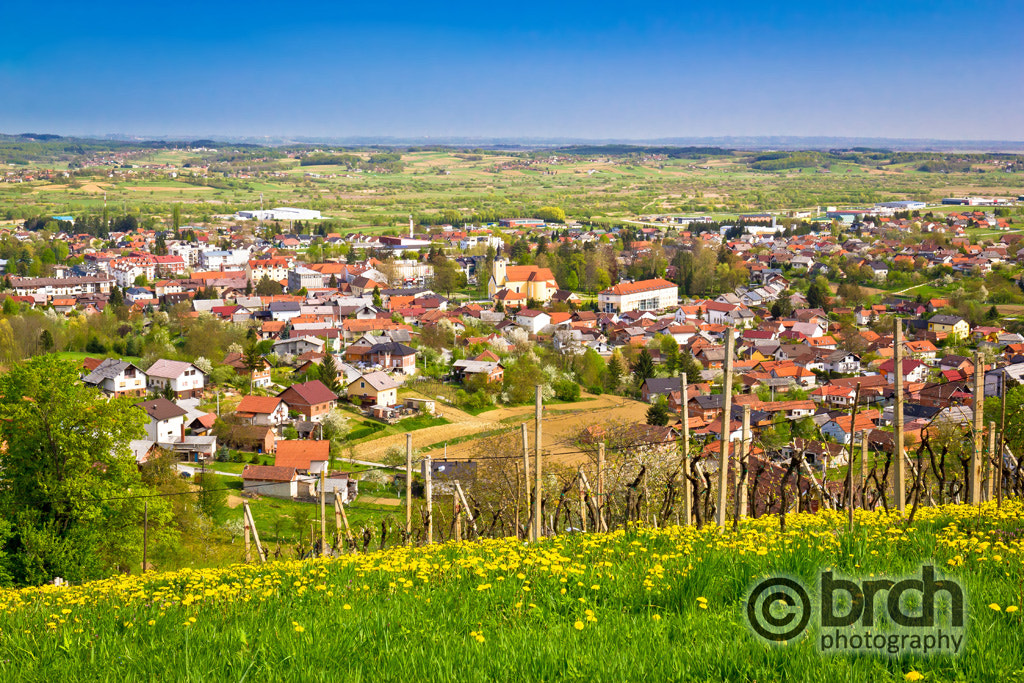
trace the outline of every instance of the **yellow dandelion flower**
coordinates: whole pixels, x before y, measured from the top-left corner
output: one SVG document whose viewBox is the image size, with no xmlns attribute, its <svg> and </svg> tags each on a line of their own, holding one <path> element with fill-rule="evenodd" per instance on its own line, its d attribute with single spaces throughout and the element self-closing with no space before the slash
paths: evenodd
<svg viewBox="0 0 1024 683">
<path fill-rule="evenodd" d="M 652 618 L 653 621 L 659 621 L 661 620 L 661 616 L 658 614 L 653 614 L 651 618 Z"/>
<path fill-rule="evenodd" d="M 577 630 L 583 630 L 585 626 L 583 622 L 578 620 L 574 624 L 574 628 Z"/>
<path fill-rule="evenodd" d="M 1001 607 L 997 604 L 996 603 L 992 603 L 988 605 L 989 608 L 995 611 L 1001 611 Z"/>
<path fill-rule="evenodd" d="M 303 633 L 305 630 L 303 626 L 299 625 L 294 625 L 294 629 L 296 633 Z"/>
<path fill-rule="evenodd" d="M 1015 605 L 1011 605 L 1006 607 L 1005 612 L 1010 613 L 1017 612 L 1019 607 Z"/>
<path fill-rule="evenodd" d="M 342 609 L 345 610 L 352 610 L 351 605 L 346 603 L 346 604 L 343 605 Z"/>
<path fill-rule="evenodd" d="M 911 671 L 904 675 L 905 680 L 910 681 L 919 681 L 924 679 L 924 675 L 916 671 Z"/>
</svg>

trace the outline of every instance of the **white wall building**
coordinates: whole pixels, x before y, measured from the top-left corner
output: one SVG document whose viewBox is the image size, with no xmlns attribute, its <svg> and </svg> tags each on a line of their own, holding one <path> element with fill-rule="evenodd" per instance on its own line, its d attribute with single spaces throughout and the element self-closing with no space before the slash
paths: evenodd
<svg viewBox="0 0 1024 683">
<path fill-rule="evenodd" d="M 676 285 L 661 278 L 617 284 L 599 293 L 599 308 L 601 312 L 616 313 L 622 313 L 630 311 L 639 311 L 658 310 L 678 305 L 678 290 Z"/>
</svg>

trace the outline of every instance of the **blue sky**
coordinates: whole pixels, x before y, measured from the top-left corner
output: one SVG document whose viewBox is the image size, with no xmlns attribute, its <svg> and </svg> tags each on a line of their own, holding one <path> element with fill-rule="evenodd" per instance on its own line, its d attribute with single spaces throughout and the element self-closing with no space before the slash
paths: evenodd
<svg viewBox="0 0 1024 683">
<path fill-rule="evenodd" d="M 899 2 L 635 2 L 477 2 L 407 3 L 222 2 L 126 3 L 115 0 L 105 3 L 11 3 L 0 22 L 0 132 L 54 132 L 66 134 L 205 135 L 554 137 L 639 139 L 736 135 L 858 136 L 1024 140 L 1024 2 Z"/>
</svg>

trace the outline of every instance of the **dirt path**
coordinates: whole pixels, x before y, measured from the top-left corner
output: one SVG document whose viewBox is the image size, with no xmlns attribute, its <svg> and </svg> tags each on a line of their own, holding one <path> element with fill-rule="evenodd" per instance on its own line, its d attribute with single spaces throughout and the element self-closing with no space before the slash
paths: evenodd
<svg viewBox="0 0 1024 683">
<path fill-rule="evenodd" d="M 581 461 L 581 455 L 571 452 L 573 448 L 562 443 L 566 438 L 584 426 L 620 420 L 644 423 L 648 404 L 630 399 L 614 396 L 603 395 L 575 403 L 553 405 L 545 408 L 543 427 L 543 449 L 551 453 L 559 460 L 569 464 Z M 527 422 L 530 445 L 534 444 L 533 406 L 521 406 L 492 410 L 475 417 L 447 405 L 439 408 L 450 423 L 413 432 L 413 445 L 417 448 L 498 429 L 516 427 L 523 422 Z M 380 462 L 389 448 L 405 449 L 405 434 L 395 434 L 356 447 L 356 458 Z M 448 458 L 461 459 L 471 457 L 479 444 L 474 438 L 448 447 Z M 434 458 L 442 458 L 442 452 L 434 448 L 431 453 Z"/>
</svg>

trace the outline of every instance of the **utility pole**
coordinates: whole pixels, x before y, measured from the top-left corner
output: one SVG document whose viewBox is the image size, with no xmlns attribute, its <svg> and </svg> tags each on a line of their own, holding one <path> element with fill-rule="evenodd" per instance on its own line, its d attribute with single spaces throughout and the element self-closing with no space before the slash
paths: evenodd
<svg viewBox="0 0 1024 683">
<path fill-rule="evenodd" d="M 406 545 L 411 545 L 412 539 L 412 434 L 407 432 L 406 437 L 406 522 L 405 530 L 406 536 Z"/>
<path fill-rule="evenodd" d="M 984 376 L 983 358 L 980 352 L 976 352 L 974 358 L 974 380 L 973 415 L 974 446 L 970 462 L 969 504 L 975 505 L 981 503 L 981 482 L 980 478 L 983 442 Z"/>
<path fill-rule="evenodd" d="M 541 460 L 542 440 L 542 386 L 537 384 L 535 396 L 535 466 L 536 488 L 534 496 L 534 541 L 539 541 L 543 534 L 542 505 L 542 464 Z"/>
<path fill-rule="evenodd" d="M 462 539 L 462 534 L 461 515 L 459 498 L 457 493 L 453 493 L 453 509 L 454 517 L 453 521 L 454 527 L 454 540 L 459 543 Z"/>
<path fill-rule="evenodd" d="M 683 507 L 683 525 L 690 525 L 692 521 L 692 508 L 693 504 L 692 487 L 688 478 L 690 473 L 689 439 L 688 396 L 688 379 L 685 371 L 681 376 L 680 386 L 681 390 L 682 447 L 682 462 L 684 491 L 682 503 Z"/>
<path fill-rule="evenodd" d="M 903 350 L 901 321 L 897 318 L 894 322 L 893 349 L 894 353 L 895 400 L 894 405 L 894 453 L 895 457 L 894 482 L 895 506 L 900 514 L 904 513 L 906 502 L 906 465 L 904 455 L 904 427 L 903 423 L 904 385 L 902 358 Z"/>
<path fill-rule="evenodd" d="M 432 500 L 433 496 L 432 483 L 432 461 L 429 452 L 425 456 L 425 469 L 424 473 L 425 479 L 425 493 L 427 513 L 426 543 L 429 545 L 433 543 L 433 530 L 434 522 L 432 512 Z"/>
<path fill-rule="evenodd" d="M 582 476 L 582 466 L 580 466 L 577 477 L 578 499 L 580 514 L 581 526 L 580 528 L 583 533 L 587 531 L 586 507 L 585 505 L 584 484 Z"/>
<path fill-rule="evenodd" d="M 725 528 L 727 513 L 727 497 L 728 489 L 727 482 L 729 463 L 729 444 L 732 402 L 731 397 L 732 383 L 733 348 L 734 344 L 733 331 L 730 326 L 726 332 L 723 389 L 723 411 L 721 421 L 720 453 L 719 462 L 719 484 L 717 514 L 717 523 L 720 528 Z"/>
</svg>

